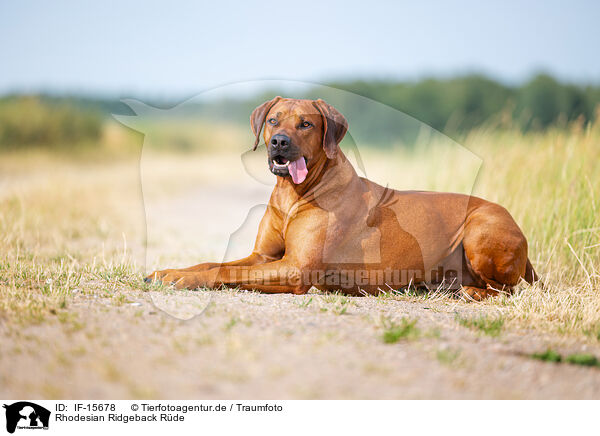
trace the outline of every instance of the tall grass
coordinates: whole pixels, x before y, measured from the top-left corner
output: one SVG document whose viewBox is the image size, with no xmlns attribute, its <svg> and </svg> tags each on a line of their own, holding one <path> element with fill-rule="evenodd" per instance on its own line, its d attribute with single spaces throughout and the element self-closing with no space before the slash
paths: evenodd
<svg viewBox="0 0 600 436">
<path fill-rule="evenodd" d="M 552 129 L 543 133 L 523 135 L 514 131 L 496 132 L 474 132 L 466 138 L 466 146 L 471 146 L 484 160 L 483 168 L 474 191 L 504 205 L 513 215 L 528 236 L 533 261 L 544 274 L 548 282 L 581 283 L 589 286 L 598 284 L 600 268 L 600 191 L 600 124 L 584 126 L 575 122 L 567 129 Z"/>
</svg>

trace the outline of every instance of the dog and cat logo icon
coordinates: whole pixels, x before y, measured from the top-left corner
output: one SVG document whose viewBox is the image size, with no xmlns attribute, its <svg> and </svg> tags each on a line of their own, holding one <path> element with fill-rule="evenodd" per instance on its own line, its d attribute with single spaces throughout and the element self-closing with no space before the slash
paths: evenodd
<svg viewBox="0 0 600 436">
<path fill-rule="evenodd" d="M 42 429 L 47 430 L 49 425 L 50 416 L 51 412 L 45 408 L 35 403 L 25 401 L 21 401 L 8 405 L 2 405 L 6 410 L 6 429 L 10 434 L 14 433 L 16 429 Z"/>
</svg>

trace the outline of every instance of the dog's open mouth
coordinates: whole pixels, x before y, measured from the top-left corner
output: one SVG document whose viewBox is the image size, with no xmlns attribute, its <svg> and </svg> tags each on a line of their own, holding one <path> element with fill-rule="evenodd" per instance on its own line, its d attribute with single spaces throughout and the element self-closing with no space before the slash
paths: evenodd
<svg viewBox="0 0 600 436">
<path fill-rule="evenodd" d="M 289 166 L 290 162 L 289 160 L 281 156 L 277 156 L 272 160 L 273 166 L 274 168 L 281 169 L 287 168 Z"/>
<path fill-rule="evenodd" d="M 290 175 L 294 183 L 297 184 L 302 183 L 305 179 L 308 173 L 306 165 L 306 161 L 304 157 L 301 157 L 293 161 L 288 160 L 282 156 L 274 156 L 271 161 L 271 170 L 275 175 L 282 176 Z"/>
</svg>

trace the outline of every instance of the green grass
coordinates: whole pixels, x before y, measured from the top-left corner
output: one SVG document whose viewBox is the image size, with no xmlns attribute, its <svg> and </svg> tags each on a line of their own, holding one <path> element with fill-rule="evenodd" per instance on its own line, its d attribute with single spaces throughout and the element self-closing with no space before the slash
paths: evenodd
<svg viewBox="0 0 600 436">
<path fill-rule="evenodd" d="M 347 313 L 348 307 L 348 302 L 346 301 L 347 302 L 339 303 L 333 306 L 332 311 L 337 315 L 343 315 Z"/>
<path fill-rule="evenodd" d="M 229 331 L 227 330 L 231 330 L 234 326 L 240 322 L 240 319 L 234 316 L 232 316 L 228 322 L 224 325 L 224 330 Z"/>
<path fill-rule="evenodd" d="M 436 351 L 436 357 L 439 362 L 444 365 L 449 366 L 454 366 L 457 362 L 461 354 L 461 351 L 457 349 L 440 349 Z"/>
<path fill-rule="evenodd" d="M 559 353 L 551 349 L 546 350 L 546 351 L 538 353 L 534 353 L 530 355 L 531 358 L 547 362 L 556 363 L 566 363 L 576 365 L 594 367 L 600 367 L 600 360 L 594 355 L 586 353 L 576 353 L 568 355 L 564 357 Z"/>
<path fill-rule="evenodd" d="M 477 330 L 488 336 L 496 337 L 499 336 L 502 331 L 504 324 L 504 319 L 499 317 L 491 317 L 484 315 L 472 318 L 466 318 L 456 314 L 456 320 L 461 326 Z"/>
<path fill-rule="evenodd" d="M 588 354 L 571 354 L 565 358 L 565 361 L 572 364 L 586 366 L 591 366 L 600 367 L 600 363 L 598 359 L 594 355 Z"/>
<path fill-rule="evenodd" d="M 336 315 L 342 315 L 346 314 L 350 305 L 352 304 L 356 305 L 356 303 L 346 296 L 338 292 L 326 292 L 319 296 L 319 299 L 321 304 L 320 311 L 325 312 L 330 311 Z"/>
<path fill-rule="evenodd" d="M 540 353 L 535 353 L 531 355 L 532 358 L 540 360 L 547 362 L 561 362 L 562 360 L 562 356 L 558 353 L 553 350 L 549 349 L 545 351 Z"/>
<path fill-rule="evenodd" d="M 304 309 L 308 308 L 313 301 L 313 297 L 309 297 L 311 298 L 304 298 L 299 301 L 294 301 L 295 304 L 300 308 L 304 308 Z"/>
<path fill-rule="evenodd" d="M 384 331 L 382 336 L 383 342 L 390 344 L 395 343 L 401 340 L 415 339 L 420 335 L 420 331 L 416 326 L 418 320 L 414 319 L 402 318 L 399 323 L 394 322 L 390 320 L 384 320 Z"/>
</svg>

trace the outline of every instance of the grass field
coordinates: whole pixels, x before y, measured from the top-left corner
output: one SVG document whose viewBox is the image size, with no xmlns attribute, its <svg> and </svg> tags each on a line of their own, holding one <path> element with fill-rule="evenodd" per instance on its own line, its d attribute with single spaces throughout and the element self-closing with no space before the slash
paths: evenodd
<svg viewBox="0 0 600 436">
<path fill-rule="evenodd" d="M 205 317 L 194 325 L 157 314 L 146 295 L 177 295 L 165 287 L 143 284 L 148 199 L 142 196 L 138 149 L 142 138 L 124 136 L 117 126 L 110 126 L 107 142 L 127 143 L 129 152 L 119 153 L 109 146 L 90 155 L 71 156 L 37 150 L 5 152 L 0 158 L 0 331 L 3 337 L 0 378 L 1 396 L 76 397 L 219 396 L 350 397 L 435 397 L 432 385 L 400 395 L 382 388 L 393 369 L 394 355 L 384 364 L 356 356 L 355 366 L 337 377 L 356 377 L 355 370 L 365 377 L 364 390 L 348 390 L 340 378 L 321 390 L 324 381 L 315 376 L 286 390 L 275 388 L 278 379 L 286 375 L 288 362 L 275 357 L 264 367 L 261 353 L 277 346 L 303 364 L 300 352 L 316 353 L 325 362 L 333 355 L 323 351 L 323 343 L 345 354 L 350 326 L 368 325 L 360 353 L 373 347 L 387 357 L 392 347 L 418 347 L 420 358 L 432 360 L 442 373 L 469 359 L 469 348 L 452 339 L 448 348 L 437 343 L 439 330 L 474 335 L 481 333 L 488 342 L 499 335 L 505 342 L 529 333 L 534 340 L 522 353 L 545 352 L 535 347 L 566 347 L 563 353 L 600 348 L 600 125 L 573 124 L 565 128 L 523 134 L 517 130 L 480 129 L 472 132 L 460 142 L 484 161 L 473 187 L 471 178 L 476 166 L 465 172 L 453 151 L 443 144 L 421 151 L 363 149 L 369 175 L 398 173 L 396 189 L 416 184 L 421 189 L 468 192 L 502 204 L 511 212 L 529 240 L 530 257 L 546 287 L 521 285 L 515 294 L 472 305 L 448 296 L 399 293 L 375 297 L 353 298 L 318 294 L 301 297 L 278 297 L 228 291 L 215 294 Z M 229 146 L 220 151 L 168 154 L 164 150 L 144 155 L 144 168 L 163 191 L 152 192 L 152 201 L 159 205 L 190 187 L 243 194 L 248 185 L 233 172 L 217 171 L 244 151 Z M 231 233 L 220 217 L 236 206 L 235 197 L 224 196 L 223 202 L 203 211 L 204 219 L 215 227 L 201 229 L 193 244 L 208 251 L 185 251 L 177 248 L 191 241 L 178 234 L 162 242 L 165 263 L 148 267 L 186 266 L 215 256 L 203 242 L 213 232 Z M 197 366 L 216 386 L 193 389 L 184 385 L 177 371 L 179 362 Z M 293 328 L 271 329 L 272 324 L 293 326 L 304 313 L 319 326 L 299 339 Z M 483 396 L 483 391 L 464 380 L 438 396 Z M 448 311 L 449 315 L 438 325 L 418 312 L 403 320 L 405 315 L 425 303 L 430 313 Z M 61 382 L 74 367 L 79 368 L 79 387 Z M 494 335 L 478 332 L 478 325 L 488 325 L 479 314 L 492 317 Z M 33 370 L 53 375 L 41 381 L 26 381 Z M 573 391 L 550 390 L 547 395 L 578 397 Z M 253 194 L 259 202 L 269 199 L 265 186 Z M 368 391 L 368 383 L 379 376 L 381 390 Z M 99 377 L 97 383 L 83 381 L 91 371 Z M 213 355 L 215 361 L 198 363 L 195 358 Z M 520 396 L 499 389 L 494 397 Z M 531 358 L 526 365 L 551 365 Z M 267 310 L 273 303 L 288 313 Z M 573 378 L 590 376 L 574 369 Z M 296 337 L 298 347 L 284 344 Z M 600 391 L 594 389 L 583 396 L 596 396 Z M 473 372 L 465 365 L 457 371 Z M 257 345 L 249 345 L 260 334 Z"/>
</svg>

